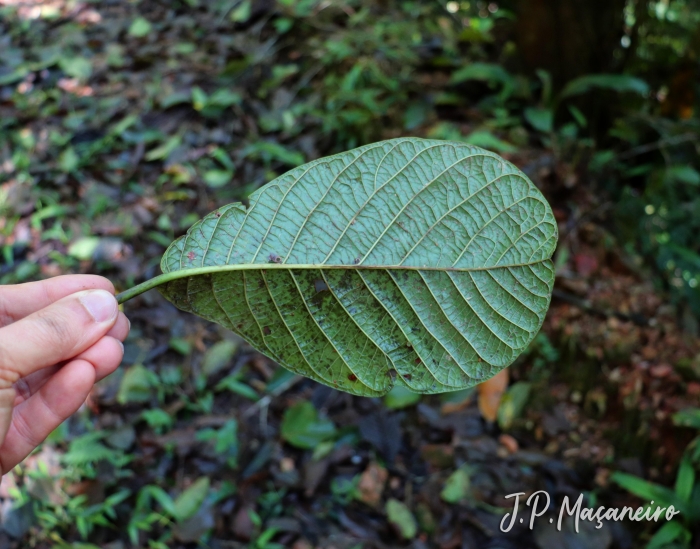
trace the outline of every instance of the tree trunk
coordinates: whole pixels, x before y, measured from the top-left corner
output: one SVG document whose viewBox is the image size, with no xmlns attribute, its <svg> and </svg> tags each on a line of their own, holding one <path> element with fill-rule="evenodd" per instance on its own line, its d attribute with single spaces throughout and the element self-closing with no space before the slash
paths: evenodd
<svg viewBox="0 0 700 549">
<path fill-rule="evenodd" d="M 510 5 L 517 15 L 514 29 L 515 39 L 524 68 L 532 72 L 540 67 L 551 73 L 555 91 L 559 89 L 568 81 L 581 75 L 613 71 L 615 67 L 615 52 L 623 35 L 623 16 L 626 0 L 510 0 Z"/>
</svg>

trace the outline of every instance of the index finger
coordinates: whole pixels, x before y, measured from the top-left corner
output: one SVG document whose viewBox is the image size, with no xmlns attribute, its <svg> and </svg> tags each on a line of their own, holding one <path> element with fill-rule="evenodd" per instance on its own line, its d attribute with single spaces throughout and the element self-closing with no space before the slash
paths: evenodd
<svg viewBox="0 0 700 549">
<path fill-rule="evenodd" d="M 54 302 L 69 295 L 83 290 L 96 289 L 102 289 L 114 294 L 115 292 L 113 284 L 105 278 L 97 275 L 63 275 L 40 281 L 25 283 L 16 285 L 0 286 L 0 327 L 12 323 L 48 306 Z"/>
</svg>

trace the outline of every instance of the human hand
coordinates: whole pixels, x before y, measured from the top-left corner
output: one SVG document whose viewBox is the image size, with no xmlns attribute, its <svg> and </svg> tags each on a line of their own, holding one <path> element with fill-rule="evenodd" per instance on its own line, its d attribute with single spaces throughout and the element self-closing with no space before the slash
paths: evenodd
<svg viewBox="0 0 700 549">
<path fill-rule="evenodd" d="M 42 281 L 10 286 L 0 286 L 0 476 L 10 470 L 36 448 L 49 434 L 80 407 L 96 382 L 113 372 L 123 359 L 123 342 L 131 326 L 125 315 L 119 311 L 111 282 L 99 276 L 87 275 L 67 275 Z"/>
</svg>

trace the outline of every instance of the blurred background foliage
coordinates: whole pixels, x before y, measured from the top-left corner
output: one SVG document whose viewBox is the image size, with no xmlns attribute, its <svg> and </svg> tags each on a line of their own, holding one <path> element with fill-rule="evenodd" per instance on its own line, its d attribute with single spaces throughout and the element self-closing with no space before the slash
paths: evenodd
<svg viewBox="0 0 700 549">
<path fill-rule="evenodd" d="M 598 185 L 615 210 L 613 218 L 626 240 L 657 272 L 659 279 L 698 313 L 700 255 L 692 237 L 699 207 L 694 198 L 700 181 L 697 163 L 697 101 L 700 12 L 692 1 L 536 2 L 410 2 L 365 4 L 361 2 L 183 2 L 166 7 L 139 2 L 105 7 L 66 1 L 17 3 L 4 0 L 2 30 L 2 172 L 43 203 L 33 217 L 35 225 L 55 218 L 62 193 L 106 183 L 123 194 L 146 184 L 185 201 L 201 187 L 222 200 L 240 199 L 284 169 L 316 157 L 396 135 L 415 134 L 466 141 L 505 153 L 542 144 L 578 171 L 596 172 L 587 183 Z M 112 209 L 119 216 L 119 206 L 94 189 L 85 213 L 88 219 Z M 13 247 L 3 245 L 5 263 L 13 263 Z M 71 233 L 58 230 L 60 240 L 71 242 Z M 9 220 L 2 231 L 9 235 L 15 225 Z M 5 213 L 12 203 L 5 197 L 0 206 Z M 173 227 L 166 213 L 160 225 Z M 190 215 L 175 232 L 195 220 Z"/>
<path fill-rule="evenodd" d="M 470 393 L 431 400 L 397 391 L 370 410 L 291 377 L 213 327 L 176 314 L 153 295 L 128 310 L 134 324 L 123 371 L 94 396 L 88 409 L 54 435 L 41 460 L 2 485 L 4 541 L 24 547 L 165 547 L 201 543 L 222 547 L 328 546 L 336 531 L 325 524 L 300 527 L 284 521 L 302 482 L 310 499 L 323 492 L 313 510 L 351 534 L 349 546 L 412 546 L 471 547 L 488 537 L 484 532 L 454 534 L 458 514 L 442 507 L 496 509 L 470 482 L 476 473 L 454 456 L 421 456 L 445 483 L 432 503 L 413 501 L 406 476 L 391 465 L 425 443 L 459 446 L 457 438 L 432 440 L 426 431 L 437 427 L 430 410 L 473 410 L 481 418 L 483 434 L 507 449 L 528 443 L 546 453 L 554 435 L 498 439 L 518 426 L 535 435 L 542 416 L 527 417 L 526 407 L 551 411 L 556 395 L 537 405 L 535 388 L 548 387 L 553 377 L 567 386 L 566 397 L 596 420 L 605 415 L 616 429 L 631 429 L 618 455 L 642 455 L 635 473 L 671 484 L 683 452 L 685 483 L 697 461 L 686 429 L 680 453 L 658 457 L 650 421 L 669 428 L 672 413 L 689 405 L 681 400 L 658 419 L 658 386 L 614 392 L 604 383 L 625 384 L 614 371 L 644 346 L 644 371 L 676 381 L 664 398 L 694 398 L 700 293 L 700 4 L 699 0 L 520 0 L 484 1 L 190 0 L 156 1 L 0 0 L 0 283 L 9 284 L 71 272 L 100 272 L 122 289 L 156 274 L 163 249 L 202 215 L 227 202 L 245 199 L 252 191 L 297 164 L 377 140 L 406 135 L 459 140 L 499 152 L 520 166 L 551 199 L 561 229 L 555 319 L 573 319 L 544 331 L 489 407 L 492 387 L 481 390 L 469 409 Z M 688 517 L 654 539 L 648 529 L 629 534 L 636 544 L 655 539 L 690 547 L 699 526 Z M 396 449 L 383 447 L 376 425 L 394 428 L 404 418 L 402 409 L 423 418 Z M 565 306 L 591 315 L 602 329 L 626 334 L 597 347 L 591 326 Z M 658 359 L 663 324 L 667 335 L 676 327 L 690 338 L 667 346 L 674 358 Z M 342 406 L 357 407 L 370 424 L 357 430 Z M 613 466 L 618 454 L 589 459 L 589 468 Z M 358 500 L 367 506 L 352 519 L 339 510 Z M 562 379 L 557 365 L 592 364 Z M 235 496 L 240 478 L 263 485 Z M 323 472 L 298 474 L 308 463 L 325 463 Z M 525 543 L 548 547 L 547 531 Z M 583 483 L 590 492 L 608 484 L 597 478 Z M 638 495 L 646 493 L 626 477 L 624 488 Z M 700 489 L 680 494 L 697 506 Z M 367 487 L 391 485 L 391 498 Z M 618 297 L 635 287 L 632 305 Z M 234 542 L 216 541 L 232 528 Z M 626 546 L 611 533 L 608 546 Z"/>
</svg>

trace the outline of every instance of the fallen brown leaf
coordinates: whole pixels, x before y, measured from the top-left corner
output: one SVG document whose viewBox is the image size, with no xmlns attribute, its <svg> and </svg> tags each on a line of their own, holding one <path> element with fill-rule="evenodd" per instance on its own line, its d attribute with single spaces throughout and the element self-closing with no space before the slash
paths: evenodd
<svg viewBox="0 0 700 549">
<path fill-rule="evenodd" d="M 502 396 L 508 386 L 509 376 L 508 370 L 504 369 L 493 377 L 477 386 L 478 396 L 478 407 L 483 418 L 490 422 L 496 421 L 498 411 Z"/>
<path fill-rule="evenodd" d="M 360 500 L 369 505 L 375 507 L 380 504 L 381 498 L 388 475 L 387 470 L 375 462 L 371 462 L 362 474 L 358 486 Z"/>
</svg>

